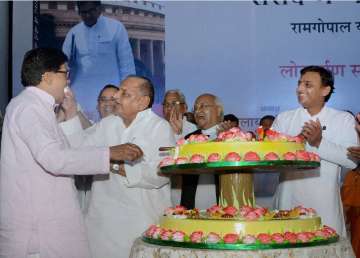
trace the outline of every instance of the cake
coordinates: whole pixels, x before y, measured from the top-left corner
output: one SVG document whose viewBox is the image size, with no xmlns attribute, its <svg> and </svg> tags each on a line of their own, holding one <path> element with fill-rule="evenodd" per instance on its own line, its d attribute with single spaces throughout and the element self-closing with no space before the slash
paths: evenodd
<svg viewBox="0 0 360 258">
<path fill-rule="evenodd" d="M 181 139 L 177 142 L 177 146 L 171 149 L 170 155 L 164 158 L 159 165 L 161 171 L 171 173 L 175 170 L 180 173 L 212 173 L 216 171 L 220 173 L 220 191 L 219 202 L 222 206 L 215 205 L 203 211 L 196 209 L 188 210 L 184 207 L 178 206 L 166 210 L 160 220 L 159 225 L 152 225 L 143 233 L 143 240 L 153 244 L 188 247 L 192 248 L 233 249 L 243 250 L 256 249 L 298 247 L 310 245 L 326 244 L 337 241 L 338 237 L 335 231 L 329 227 L 321 225 L 321 219 L 312 208 L 296 207 L 291 210 L 283 210 L 279 211 L 254 206 L 255 202 L 252 181 L 252 174 L 258 166 L 264 166 L 277 169 L 281 166 L 292 168 L 300 164 L 300 168 L 313 168 L 319 166 L 320 158 L 316 153 L 306 152 L 303 136 L 290 136 L 271 130 L 264 131 L 261 126 L 257 130 L 257 138 L 253 139 L 250 133 L 243 132 L 238 128 L 233 128 L 225 132 L 221 132 L 215 140 L 209 140 L 208 136 L 202 134 L 192 135 L 187 139 Z M 221 173 L 228 169 L 227 173 Z"/>
<path fill-rule="evenodd" d="M 294 161 L 320 163 L 319 156 L 315 153 L 305 151 L 304 141 L 301 136 L 291 136 L 276 132 L 272 130 L 268 130 L 262 134 L 261 127 L 258 130 L 258 136 L 256 140 L 252 139 L 251 134 L 242 132 L 239 128 L 233 128 L 228 131 L 220 133 L 216 140 L 209 140 L 207 136 L 202 134 L 196 135 L 191 135 L 187 140 L 181 139 L 177 142 L 177 146 L 173 149 L 170 156 L 164 158 L 160 164 L 161 168 L 174 165 L 195 164 L 206 164 L 215 167 L 218 165 L 223 167 L 229 164 L 233 166 L 240 165 L 265 165 L 280 161 Z"/>
<path fill-rule="evenodd" d="M 215 205 L 204 211 L 200 211 L 196 209 L 188 210 L 181 206 L 167 209 L 161 219 L 159 225 L 152 225 L 143 233 L 143 240 L 152 243 L 163 245 L 176 245 L 181 242 L 183 247 L 200 248 L 239 249 L 259 249 L 289 247 L 293 246 L 297 247 L 321 244 L 326 244 L 337 241 L 338 237 L 335 231 L 331 227 L 321 225 L 321 218 L 316 215 L 316 210 L 309 208 L 309 209 L 299 206 L 291 210 L 273 211 L 260 207 L 253 208 L 248 206 L 245 206 L 239 209 L 230 206 L 222 207 Z"/>
</svg>

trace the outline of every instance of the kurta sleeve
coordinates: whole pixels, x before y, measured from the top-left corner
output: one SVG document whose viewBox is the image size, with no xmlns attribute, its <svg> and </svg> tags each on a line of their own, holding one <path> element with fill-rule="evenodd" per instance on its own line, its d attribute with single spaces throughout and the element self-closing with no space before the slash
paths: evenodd
<svg viewBox="0 0 360 258">
<path fill-rule="evenodd" d="M 115 133 L 114 124 L 119 123 L 119 122 L 115 116 L 110 116 L 101 120 L 97 123 L 90 127 L 85 130 L 82 128 L 81 123 L 78 116 L 77 116 L 69 120 L 61 123 L 60 122 L 60 126 L 69 142 L 71 146 L 75 147 L 90 146 L 99 146 L 97 147 L 106 146 L 112 146 L 112 144 L 107 144 L 105 140 L 106 136 L 111 132 Z M 117 129 L 118 133 L 120 131 Z"/>
<path fill-rule="evenodd" d="M 126 163 L 125 166 L 127 185 L 129 187 L 137 187 L 151 189 L 155 188 L 159 188 L 170 182 L 168 177 L 160 176 L 158 174 L 158 167 L 159 163 L 163 157 L 159 151 L 159 147 L 166 146 L 175 146 L 175 141 L 174 136 L 170 127 L 165 120 L 163 121 L 153 128 L 149 134 L 144 135 L 144 137 L 146 144 L 134 142 L 139 145 L 144 152 L 144 156 L 139 162 L 131 164 L 132 163 Z"/>
<path fill-rule="evenodd" d="M 57 124 L 55 118 L 50 115 L 46 112 L 44 112 L 37 107 L 28 106 L 15 118 L 19 135 L 27 146 L 35 159 L 47 172 L 55 175 L 92 174 L 106 174 L 109 170 L 109 148 L 99 148 L 92 147 L 77 149 L 70 148 L 65 138 Z"/>
<path fill-rule="evenodd" d="M 347 156 L 347 148 L 351 146 L 356 146 L 359 144 L 358 141 L 357 133 L 355 129 L 355 120 L 351 115 L 342 117 L 340 115 L 336 115 L 340 117 L 334 117 L 333 120 L 334 125 L 339 126 L 339 130 L 335 130 L 334 134 L 327 138 L 323 137 L 318 149 L 318 153 L 322 159 L 326 160 L 333 163 L 352 169 L 356 167 L 356 163 Z"/>
<path fill-rule="evenodd" d="M 62 50 L 66 56 L 67 56 L 69 60 L 70 59 L 71 51 L 71 46 L 72 48 L 71 44 L 72 38 L 73 33 L 70 30 L 69 34 L 68 32 L 63 43 Z"/>
<path fill-rule="evenodd" d="M 119 64 L 120 76 L 121 80 L 125 79 L 128 75 L 134 74 L 136 73 L 135 68 L 134 59 L 129 41 L 127 32 L 125 28 L 122 24 L 119 24 L 115 37 L 116 37 L 116 49 L 118 64 Z"/>
</svg>

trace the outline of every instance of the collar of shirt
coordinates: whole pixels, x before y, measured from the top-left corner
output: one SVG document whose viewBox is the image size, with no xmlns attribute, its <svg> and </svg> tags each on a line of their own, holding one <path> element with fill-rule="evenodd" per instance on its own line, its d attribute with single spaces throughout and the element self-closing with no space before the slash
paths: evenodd
<svg viewBox="0 0 360 258">
<path fill-rule="evenodd" d="M 325 114 L 326 114 L 327 107 L 325 106 L 323 106 L 323 107 L 319 113 L 315 115 L 311 116 L 308 111 L 307 109 L 303 108 L 302 107 L 303 113 L 305 113 L 306 118 L 310 119 L 315 121 L 318 117 L 320 121 L 321 119 L 324 115 Z"/>
<path fill-rule="evenodd" d="M 129 129 L 136 125 L 138 122 L 139 121 L 143 120 L 141 119 L 147 116 L 152 112 L 150 108 L 149 108 L 144 110 L 137 113 L 137 114 L 135 118 L 131 123 L 127 129 Z"/>
<path fill-rule="evenodd" d="M 30 92 L 34 94 L 40 98 L 46 105 L 47 106 L 52 110 L 54 110 L 55 106 L 56 106 L 54 97 L 49 94 L 43 90 L 35 86 L 29 86 L 31 87 L 26 87 L 25 90 Z"/>
<path fill-rule="evenodd" d="M 202 133 L 209 136 L 210 140 L 216 139 L 217 135 L 217 125 L 216 125 L 212 127 L 204 130 L 202 130 Z"/>
</svg>

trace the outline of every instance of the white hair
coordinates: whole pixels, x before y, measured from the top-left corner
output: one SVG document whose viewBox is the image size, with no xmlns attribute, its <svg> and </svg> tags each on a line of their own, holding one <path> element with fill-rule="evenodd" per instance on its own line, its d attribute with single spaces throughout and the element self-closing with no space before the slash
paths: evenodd
<svg viewBox="0 0 360 258">
<path fill-rule="evenodd" d="M 174 89 L 166 91 L 165 95 L 164 96 L 164 102 L 165 100 L 167 96 L 167 95 L 172 94 L 177 94 L 179 96 L 180 100 L 180 102 L 186 104 L 186 99 L 184 94 L 178 89 Z"/>
</svg>

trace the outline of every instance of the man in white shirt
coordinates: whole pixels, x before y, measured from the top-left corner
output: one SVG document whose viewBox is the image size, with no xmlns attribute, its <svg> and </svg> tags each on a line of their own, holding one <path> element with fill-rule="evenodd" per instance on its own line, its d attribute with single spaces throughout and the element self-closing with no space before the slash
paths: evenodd
<svg viewBox="0 0 360 258">
<path fill-rule="evenodd" d="M 296 135 L 300 134 L 306 139 L 306 150 L 317 153 L 320 157 L 321 161 L 320 169 L 301 171 L 289 171 L 281 175 L 279 184 L 275 198 L 275 208 L 282 209 L 289 209 L 299 205 L 316 209 L 324 224 L 334 228 L 339 235 L 346 236 L 346 231 L 344 225 L 343 211 L 339 191 L 339 180 L 341 165 L 349 168 L 353 168 L 357 165 L 347 156 L 347 147 L 352 146 L 356 146 L 358 141 L 355 126 L 354 118 L 349 113 L 336 110 L 326 106 L 325 104 L 329 99 L 334 90 L 334 79 L 332 73 L 322 67 L 316 66 L 310 66 L 302 69 L 296 92 L 298 100 L 302 107 L 279 114 L 273 124 L 273 129 L 291 135 Z"/>
<path fill-rule="evenodd" d="M 116 116 L 111 115 L 103 119 L 92 127 L 83 131 L 76 116 L 66 122 L 62 126 L 73 146 L 91 145 L 100 146 L 110 146 L 121 143 L 129 142 L 140 147 L 144 154 L 143 158 L 136 162 L 129 162 L 113 164 L 112 169 L 116 174 L 111 174 L 107 177 L 95 177 L 91 192 L 89 208 L 86 217 L 86 221 L 92 254 L 93 258 L 112 258 L 129 257 L 132 242 L 151 224 L 157 223 L 160 216 L 167 207 L 171 206 L 170 195 L 169 179 L 158 175 L 158 165 L 162 157 L 158 147 L 167 146 L 173 146 L 175 142 L 172 131 L 167 121 L 161 118 L 151 111 L 154 95 L 153 86 L 148 79 L 136 76 L 129 76 L 124 80 L 115 96 L 116 102 Z"/>
<path fill-rule="evenodd" d="M 170 124 L 175 136 L 176 140 L 177 140 L 196 130 L 197 129 L 196 125 L 192 123 L 187 121 L 186 117 L 184 115 L 187 111 L 188 108 L 184 94 L 180 90 L 176 89 L 174 90 L 168 90 L 165 94 L 163 104 L 163 111 L 164 117 Z"/>
<path fill-rule="evenodd" d="M 71 148 L 59 126 L 53 108 L 59 105 L 65 105 L 68 98 L 64 90 L 68 83 L 67 57 L 58 49 L 39 48 L 27 51 L 22 65 L 21 78 L 25 89 L 17 96 L 12 99 L 7 107 L 3 128 L 0 167 L 0 257 L 4 258 L 15 257 L 30 257 L 53 258 L 63 257 L 74 258 L 90 258 L 89 246 L 83 219 L 77 199 L 74 184 L 73 175 L 97 174 L 108 175 L 110 160 L 125 160 L 134 161 L 142 156 L 142 152 L 138 147 L 127 144 L 110 147 L 101 147 Z M 76 112 L 76 106 L 72 111 Z"/>
<path fill-rule="evenodd" d="M 182 205 L 189 209 L 198 208 L 205 209 L 210 207 L 217 202 L 217 198 L 219 194 L 219 181 L 218 176 L 206 175 L 183 175 L 182 180 L 181 205 Z M 203 134 L 208 135 L 210 139 L 215 139 L 217 136 L 219 125 L 223 120 L 223 106 L 219 98 L 211 94 L 202 94 L 195 100 L 194 109 L 195 120 L 199 129 L 191 133 L 184 138 L 186 138 L 192 134 Z"/>
<path fill-rule="evenodd" d="M 67 34 L 63 46 L 64 53 L 68 56 L 70 70 L 71 68 L 70 79 L 72 84 L 72 88 L 75 93 L 77 100 L 88 118 L 94 121 L 98 120 L 98 114 L 96 108 L 96 101 L 101 88 L 107 84 L 119 85 L 122 80 L 131 74 L 135 74 L 135 68 L 133 56 L 126 29 L 121 22 L 101 15 L 101 1 L 78 1 L 77 4 L 79 13 L 83 21 L 72 28 Z"/>
</svg>

